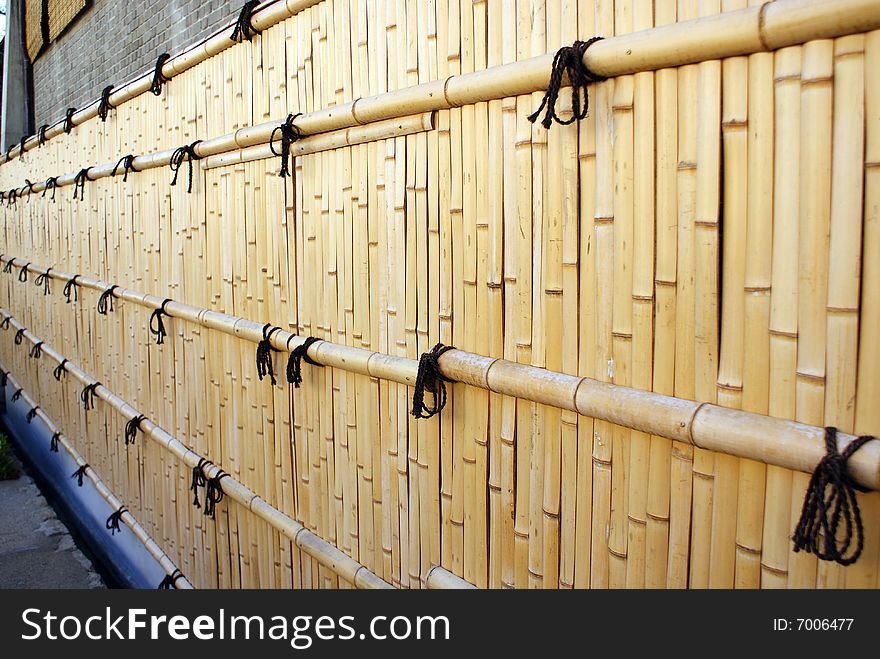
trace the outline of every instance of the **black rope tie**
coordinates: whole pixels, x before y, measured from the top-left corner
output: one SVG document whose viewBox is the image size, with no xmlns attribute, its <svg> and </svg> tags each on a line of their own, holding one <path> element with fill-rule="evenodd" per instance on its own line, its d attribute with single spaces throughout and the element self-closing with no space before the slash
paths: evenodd
<svg viewBox="0 0 880 659">
<path fill-rule="evenodd" d="M 76 109 L 71 107 L 67 109 L 64 122 L 64 131 L 67 135 L 71 132 L 74 125 L 72 119 Z"/>
<path fill-rule="evenodd" d="M 214 477 L 206 479 L 205 490 L 205 499 L 204 514 L 210 518 L 215 519 L 216 505 L 223 499 L 224 495 L 221 482 L 223 478 L 229 475 L 221 469 Z"/>
<path fill-rule="evenodd" d="M 118 532 L 122 532 L 119 525 L 123 514 L 129 510 L 123 505 L 122 505 L 106 519 L 106 528 L 111 531 L 111 536 Z"/>
<path fill-rule="evenodd" d="M 25 154 L 25 144 L 28 138 L 27 136 L 22 136 L 19 145 L 20 150 L 19 157 L 23 158 Z"/>
<path fill-rule="evenodd" d="M 111 176 L 116 176 L 118 168 L 122 165 L 124 171 L 123 178 L 123 182 L 127 182 L 127 176 L 129 172 L 134 172 L 136 173 L 140 171 L 134 167 L 133 162 L 135 157 L 133 154 L 129 154 L 119 159 L 111 172 Z"/>
<path fill-rule="evenodd" d="M 28 269 L 31 263 L 29 262 L 23 266 L 20 271 L 17 279 L 21 282 L 27 282 L 28 274 Z"/>
<path fill-rule="evenodd" d="M 250 0 L 242 6 L 238 19 L 230 36 L 230 40 L 239 44 L 244 40 L 251 41 L 252 37 L 260 33 L 260 30 L 256 29 L 252 23 L 254 9 L 260 4 L 260 0 Z"/>
<path fill-rule="evenodd" d="M 88 464 L 82 464 L 71 476 L 71 478 L 76 478 L 78 487 L 82 487 L 84 475 L 89 466 Z"/>
<path fill-rule="evenodd" d="M 14 258 L 13 258 L 6 262 L 6 263 L 3 270 L 5 273 L 11 273 L 12 271 L 13 266 L 14 262 Z"/>
<path fill-rule="evenodd" d="M 132 445 L 136 443 L 137 430 L 141 429 L 140 424 L 147 418 L 143 415 L 139 414 L 131 419 L 126 423 L 124 445 Z"/>
<path fill-rule="evenodd" d="M 5 371 L 0 371 L 0 388 L 4 388 L 7 386 L 8 380 L 8 373 Z"/>
<path fill-rule="evenodd" d="M 96 394 L 95 390 L 102 383 L 98 382 L 95 382 L 85 386 L 81 392 L 81 396 L 80 397 L 86 412 L 94 409 L 95 407 L 94 401 L 95 401 Z"/>
<path fill-rule="evenodd" d="M 22 388 L 18 388 L 13 394 L 11 398 L 12 402 L 15 402 L 21 398 L 23 390 Z"/>
<path fill-rule="evenodd" d="M 537 111 L 528 117 L 529 122 L 535 123 L 546 106 L 546 113 L 541 123 L 548 130 L 554 121 L 562 125 L 568 125 L 587 116 L 589 108 L 589 100 L 587 86 L 592 83 L 606 80 L 606 78 L 591 71 L 583 62 L 584 55 L 589 47 L 596 42 L 602 40 L 602 37 L 594 37 L 586 41 L 575 41 L 573 45 L 560 48 L 555 55 L 547 90 Z M 565 74 L 572 87 L 572 108 L 573 116 L 567 120 L 561 119 L 556 112 L 556 105 Z M 582 104 L 580 99 L 582 92 L 584 99 Z"/>
<path fill-rule="evenodd" d="M 45 343 L 43 341 L 39 341 L 32 346 L 29 353 L 31 358 L 38 359 L 42 356 L 42 347 Z"/>
<path fill-rule="evenodd" d="M 159 308 L 155 309 L 152 313 L 149 322 L 149 330 L 152 335 L 156 337 L 156 344 L 161 346 L 164 342 L 164 339 L 167 335 L 163 320 L 163 315 L 168 315 L 165 309 L 166 305 L 173 300 L 169 299 L 165 299 Z"/>
<path fill-rule="evenodd" d="M 30 202 L 30 197 L 33 191 L 34 184 L 29 179 L 25 179 L 25 190 L 21 193 L 23 197 L 26 194 L 28 198 L 27 201 Z"/>
<path fill-rule="evenodd" d="M 50 177 L 46 180 L 44 189 L 42 193 L 42 197 L 45 197 L 47 192 L 51 189 L 52 190 L 52 194 L 50 198 L 53 202 L 55 200 L 55 196 L 57 185 L 57 177 Z"/>
<path fill-rule="evenodd" d="M 157 59 L 154 69 L 153 79 L 151 84 L 150 91 L 156 96 L 161 95 L 163 84 L 168 82 L 171 80 L 165 76 L 162 71 L 164 65 L 171 57 L 169 53 L 162 53 Z"/>
<path fill-rule="evenodd" d="M 194 149 L 202 140 L 196 140 L 190 144 L 179 147 L 172 154 L 169 166 L 173 173 L 173 177 L 170 185 L 175 186 L 177 181 L 178 173 L 180 168 L 184 162 L 188 162 L 188 185 L 187 192 L 192 193 L 193 169 L 193 161 L 202 159 L 195 153 Z"/>
<path fill-rule="evenodd" d="M 206 478 L 204 472 L 206 466 L 213 463 L 205 458 L 201 458 L 196 466 L 192 468 L 192 476 L 190 489 L 193 493 L 193 506 L 200 509 L 201 507 L 198 497 L 198 488 L 206 486 Z"/>
<path fill-rule="evenodd" d="M 288 360 L 286 374 L 288 383 L 293 384 L 295 388 L 299 388 L 302 382 L 301 362 L 303 361 L 314 366 L 323 367 L 323 365 L 313 360 L 308 354 L 309 347 L 315 343 L 321 341 L 321 339 L 310 336 L 302 343 L 291 350 Z"/>
<path fill-rule="evenodd" d="M 114 291 L 119 286 L 113 285 L 103 291 L 98 300 L 96 308 L 97 312 L 101 315 L 107 315 L 108 311 L 114 311 L 113 301 L 115 296 Z M 107 305 L 109 300 L 109 306 Z"/>
<path fill-rule="evenodd" d="M 35 278 L 34 282 L 37 287 L 43 287 L 44 296 L 50 295 L 50 283 L 51 277 L 50 275 L 52 268 L 48 268 L 45 273 L 39 273 Z"/>
<path fill-rule="evenodd" d="M 815 555 L 822 560 L 833 561 L 845 566 L 855 563 L 864 548 L 864 531 L 856 491 L 863 492 L 869 491 L 852 479 L 847 470 L 847 461 L 861 447 L 875 438 L 871 436 L 860 436 L 847 445 L 842 452 L 838 452 L 836 427 L 827 427 L 825 431 L 826 454 L 815 468 L 806 491 L 802 512 L 793 536 L 795 553 L 802 550 Z M 839 537 L 841 520 L 844 526 L 843 536 Z M 855 546 L 853 549 L 853 534 L 855 530 Z"/>
<path fill-rule="evenodd" d="M 78 300 L 77 288 L 78 289 L 77 279 L 79 275 L 74 275 L 65 285 L 62 292 L 66 299 L 66 303 L 70 304 L 72 295 L 74 301 Z"/>
<path fill-rule="evenodd" d="M 38 147 L 42 147 L 46 143 L 47 139 L 46 135 L 46 131 L 50 126 L 47 124 L 43 124 L 38 130 L 37 136 L 38 138 Z"/>
<path fill-rule="evenodd" d="M 53 371 L 53 375 L 56 381 L 60 382 L 63 374 L 66 373 L 66 364 L 68 363 L 68 359 L 64 358 Z"/>
<path fill-rule="evenodd" d="M 413 394 L 411 415 L 418 419 L 425 419 L 430 418 L 439 413 L 445 406 L 447 399 L 447 394 L 445 382 L 454 382 L 441 374 L 439 367 L 438 358 L 448 351 L 453 350 L 454 346 L 446 346 L 438 342 L 431 350 L 423 353 L 420 359 L 417 377 Z M 426 390 L 433 395 L 433 404 L 429 407 L 424 400 Z"/>
<path fill-rule="evenodd" d="M 295 119 L 301 115 L 301 113 L 295 114 L 289 114 L 285 122 L 274 128 L 271 134 L 269 143 L 271 152 L 275 155 L 281 157 L 281 165 L 278 176 L 284 178 L 290 175 L 289 167 L 290 151 L 291 144 L 304 137 L 301 132 L 293 123 Z M 275 150 L 274 142 L 276 132 L 280 132 L 281 138 L 281 143 L 280 152 Z"/>
<path fill-rule="evenodd" d="M 79 200 L 83 202 L 84 198 L 85 183 L 90 180 L 88 176 L 88 168 L 82 168 L 76 175 L 74 181 L 73 199 L 76 200 L 79 192 Z"/>
<path fill-rule="evenodd" d="M 16 333 L 14 339 L 15 346 L 16 345 L 21 345 L 24 337 L 25 329 L 26 328 L 20 328 Z"/>
<path fill-rule="evenodd" d="M 268 374 L 274 387 L 277 383 L 275 377 L 271 354 L 274 349 L 271 344 L 271 337 L 275 332 L 280 331 L 280 327 L 274 327 L 268 323 L 263 328 L 263 338 L 258 344 L 256 351 L 256 364 L 258 377 L 261 382 Z"/>
<path fill-rule="evenodd" d="M 110 102 L 110 95 L 114 87 L 113 85 L 107 85 L 102 91 L 101 97 L 98 109 L 98 115 L 101 119 L 105 123 L 110 110 L 116 108 Z"/>
<path fill-rule="evenodd" d="M 9 328 L 9 324 L 11 316 L 5 316 L 2 321 L 0 321 L 0 326 L 3 330 L 7 330 Z"/>
<path fill-rule="evenodd" d="M 50 439 L 50 452 L 57 453 L 59 452 L 59 441 L 61 434 L 60 432 L 55 432 Z"/>
<path fill-rule="evenodd" d="M 27 413 L 26 417 L 26 421 L 29 425 L 37 415 L 37 411 L 40 409 L 39 406 L 35 406 Z"/>
<path fill-rule="evenodd" d="M 176 589 L 176 580 L 184 576 L 179 569 L 175 569 L 171 574 L 167 574 L 162 580 L 156 589 L 160 590 L 167 590 Z"/>
<path fill-rule="evenodd" d="M 7 194 L 7 207 L 17 206 L 18 193 L 17 189 L 11 189 Z"/>
</svg>

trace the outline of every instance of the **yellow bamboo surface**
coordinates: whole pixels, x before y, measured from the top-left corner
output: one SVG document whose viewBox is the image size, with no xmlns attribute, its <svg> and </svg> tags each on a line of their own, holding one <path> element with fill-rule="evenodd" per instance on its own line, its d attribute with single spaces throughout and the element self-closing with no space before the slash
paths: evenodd
<svg viewBox="0 0 880 659">
<path fill-rule="evenodd" d="M 403 588 L 479 586 L 501 588 L 880 587 L 880 493 L 860 494 L 866 549 L 856 565 L 844 568 L 792 551 L 791 537 L 809 476 L 778 465 L 769 436 L 765 456 L 739 457 L 734 442 L 716 452 L 650 423 L 657 411 L 646 405 L 646 425 L 627 424 L 608 410 L 634 389 L 861 434 L 880 434 L 876 324 L 880 307 L 878 232 L 880 101 L 876 87 L 880 33 L 855 34 L 872 5 L 853 1 L 838 19 L 805 2 L 593 0 L 324 0 L 294 3 L 298 11 L 248 42 L 222 49 L 175 75 L 160 96 L 132 94 L 102 122 L 92 115 L 0 167 L 0 190 L 102 164 L 217 138 L 215 155 L 193 163 L 191 195 L 185 163 L 173 188 L 167 166 L 87 182 L 80 201 L 72 184 L 3 203 L 0 252 L 16 258 L 13 272 L 0 275 L 0 307 L 195 454 L 208 456 L 243 487 L 389 584 Z M 222 503 L 215 523 L 191 506 L 190 468 L 156 443 L 121 444 L 126 419 L 104 407 L 84 413 L 74 377 L 58 383 L 7 336 L 0 338 L 1 360 L 122 500 L 140 499 L 136 518 L 196 587 L 350 588 L 353 584 L 274 524 L 234 501 Z M 273 353 L 278 385 L 257 378 L 253 329 L 265 324 L 366 352 L 413 360 L 439 341 L 478 355 L 622 386 L 604 398 L 548 396 L 538 378 L 504 390 L 451 383 L 445 411 L 430 421 L 410 417 L 411 381 L 373 357 L 370 368 L 304 365 L 300 389 L 285 383 L 286 351 Z M 477 73 L 526 61 L 525 75 L 547 82 L 555 49 L 597 35 L 613 37 L 590 54 L 615 77 L 590 87 L 590 116 L 577 124 L 546 129 L 527 120 L 543 96 Z M 96 312 L 97 291 L 83 286 L 68 304 L 55 277 L 49 295 L 17 274 L 27 261 L 151 295 L 152 306 L 119 301 L 105 317 Z M 291 178 L 278 177 L 279 159 L 240 129 L 276 123 L 299 111 L 327 130 L 292 149 Z M 148 330 L 151 309 L 165 298 L 253 322 L 229 333 L 180 317 L 164 318 L 169 336 L 158 346 Z M 684 20 L 716 25 L 733 11 L 743 18 L 719 45 L 735 57 L 706 59 L 711 46 L 670 30 Z M 702 407 L 692 432 L 710 434 L 753 416 L 716 416 Z M 809 25 L 817 17 L 838 38 L 811 40 Z M 447 96 L 419 101 L 393 91 L 418 88 Z M 557 110 L 570 117 L 571 91 L 563 88 Z M 617 47 L 627 34 L 658 28 L 632 37 L 633 57 Z M 753 439 L 766 428 L 747 421 L 740 433 Z"/>
</svg>

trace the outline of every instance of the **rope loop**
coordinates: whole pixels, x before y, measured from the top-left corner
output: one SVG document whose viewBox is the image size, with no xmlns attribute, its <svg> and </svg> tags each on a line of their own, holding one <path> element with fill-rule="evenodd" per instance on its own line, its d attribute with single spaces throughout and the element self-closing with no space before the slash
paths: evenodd
<svg viewBox="0 0 880 659">
<path fill-rule="evenodd" d="M 156 337 L 156 344 L 161 346 L 164 342 L 164 339 L 167 335 L 163 320 L 162 321 L 163 315 L 168 315 L 165 309 L 166 305 L 173 300 L 165 298 L 160 307 L 154 310 L 151 315 L 149 322 L 149 330 L 152 335 Z"/>
<path fill-rule="evenodd" d="M 53 371 L 53 375 L 56 381 L 60 382 L 63 374 L 66 373 L 66 364 L 68 363 L 68 359 L 64 358 L 55 368 Z"/>
<path fill-rule="evenodd" d="M 101 315 L 107 315 L 108 311 L 114 311 L 114 306 L 113 301 L 115 297 L 114 290 L 119 287 L 116 285 L 112 285 L 103 291 L 97 302 L 96 311 Z M 107 305 L 109 300 L 109 306 Z"/>
<path fill-rule="evenodd" d="M 83 404 L 84 410 L 87 412 L 95 408 L 96 388 L 102 384 L 96 381 L 84 387 L 81 392 L 80 398 Z"/>
<path fill-rule="evenodd" d="M 23 392 L 23 388 L 18 388 L 13 394 L 10 401 L 14 402 L 18 401 L 21 397 Z"/>
<path fill-rule="evenodd" d="M 6 330 L 9 328 L 9 324 L 11 316 L 6 315 L 0 323 L 0 329 Z"/>
<path fill-rule="evenodd" d="M 168 53 L 162 53 L 157 59 L 154 68 L 154 73 L 150 89 L 151 93 L 157 96 L 161 95 L 163 85 L 171 80 L 163 74 L 162 70 L 164 65 L 172 56 Z"/>
<path fill-rule="evenodd" d="M 91 466 L 86 463 L 80 466 L 71 476 L 71 478 L 76 478 L 78 487 L 82 487 L 84 477 L 86 470 Z"/>
<path fill-rule="evenodd" d="M 46 179 L 44 189 L 42 193 L 42 197 L 45 197 L 50 188 L 52 191 L 51 200 L 55 201 L 55 196 L 57 185 L 57 177 L 51 177 Z"/>
<path fill-rule="evenodd" d="M 198 497 L 198 488 L 206 485 L 206 479 L 204 471 L 208 464 L 213 464 L 213 462 L 203 457 L 199 461 L 196 466 L 192 468 L 192 476 L 190 489 L 193 493 L 193 506 L 200 509 L 201 507 Z"/>
<path fill-rule="evenodd" d="M 31 263 L 29 262 L 22 266 L 17 279 L 21 282 L 27 282 L 28 276 L 28 270 Z"/>
<path fill-rule="evenodd" d="M 197 140 L 190 144 L 179 147 L 172 154 L 169 164 L 170 169 L 173 173 L 173 177 L 170 184 L 172 187 L 176 185 L 179 170 L 185 161 L 188 163 L 188 185 L 187 192 L 192 193 L 193 171 L 193 161 L 202 159 L 195 152 L 195 146 L 202 142 Z"/>
<path fill-rule="evenodd" d="M 76 175 L 74 181 L 73 199 L 77 200 L 77 194 L 79 194 L 79 200 L 83 202 L 84 198 L 85 183 L 91 180 L 88 176 L 88 168 L 82 168 Z"/>
<path fill-rule="evenodd" d="M 66 299 L 66 303 L 70 304 L 72 295 L 74 301 L 78 301 L 78 296 L 77 291 L 78 287 L 77 278 L 80 276 L 77 274 L 72 277 L 65 285 L 62 292 Z"/>
<path fill-rule="evenodd" d="M 141 428 L 140 424 L 146 419 L 146 415 L 138 414 L 126 423 L 124 443 L 126 445 L 135 445 L 137 432 Z"/>
<path fill-rule="evenodd" d="M 64 122 L 64 131 L 67 135 L 71 132 L 74 125 L 72 120 L 75 112 L 77 111 L 76 108 L 70 107 L 66 111 Z"/>
<path fill-rule="evenodd" d="M 58 430 L 50 437 L 50 452 L 57 453 L 59 452 L 59 441 L 61 434 Z"/>
<path fill-rule="evenodd" d="M 21 328 L 17 330 L 15 335 L 14 340 L 15 345 L 21 345 L 24 337 L 25 328 Z"/>
<path fill-rule="evenodd" d="M 38 359 L 42 356 L 42 347 L 45 343 L 43 341 L 39 341 L 33 345 L 30 350 L 29 354 L 31 358 Z"/>
<path fill-rule="evenodd" d="M 870 436 L 861 436 L 852 441 L 840 453 L 837 442 L 837 428 L 827 427 L 825 431 L 826 454 L 815 468 L 806 491 L 802 512 L 793 535 L 794 552 L 805 551 L 813 554 L 822 560 L 833 561 L 843 566 L 851 565 L 857 561 L 864 548 L 864 530 L 856 491 L 868 492 L 848 474 L 847 462 L 854 453 L 868 442 L 877 438 Z M 854 531 L 856 543 L 853 547 Z M 844 529 L 841 535 L 841 521 Z"/>
<path fill-rule="evenodd" d="M 50 287 L 50 282 L 51 278 L 50 274 L 52 270 L 50 266 L 45 273 L 39 273 L 35 278 L 34 282 L 37 287 L 43 287 L 44 296 L 47 296 L 51 294 Z"/>
<path fill-rule="evenodd" d="M 101 119 L 105 123 L 110 110 L 116 108 L 110 102 L 110 95 L 114 87 L 113 85 L 107 85 L 102 91 L 101 97 L 98 109 L 98 115 Z"/>
<path fill-rule="evenodd" d="M 26 421 L 29 425 L 37 415 L 37 411 L 40 409 L 39 406 L 34 406 L 26 415 Z"/>
<path fill-rule="evenodd" d="M 33 189 L 34 184 L 29 179 L 25 179 L 25 190 L 21 194 L 21 196 L 27 195 L 29 202 Z"/>
<path fill-rule="evenodd" d="M 13 258 L 6 262 L 4 267 L 3 272 L 7 273 L 11 273 L 14 263 L 15 258 Z"/>
<path fill-rule="evenodd" d="M 116 176 L 118 168 L 122 165 L 124 171 L 123 178 L 123 182 L 127 182 L 127 176 L 130 171 L 136 173 L 140 171 L 134 167 L 133 162 L 135 158 L 134 154 L 129 154 L 119 159 L 111 172 L 111 176 Z"/>
<path fill-rule="evenodd" d="M 274 349 L 271 344 L 271 336 L 282 328 L 274 327 L 268 322 L 262 329 L 263 338 L 258 344 L 256 351 L 256 364 L 258 377 L 261 382 L 268 374 L 274 387 L 277 383 L 275 376 L 271 353 Z"/>
<path fill-rule="evenodd" d="M 309 356 L 308 351 L 310 346 L 323 340 L 312 336 L 308 336 L 305 341 L 291 350 L 288 360 L 286 374 L 288 383 L 293 384 L 295 388 L 299 388 L 302 382 L 301 362 L 303 361 L 314 366 L 323 367 L 323 365 L 315 361 Z"/>
<path fill-rule="evenodd" d="M 111 531 L 111 536 L 118 532 L 122 532 L 119 525 L 123 514 L 129 510 L 123 505 L 122 505 L 106 519 L 106 528 Z"/>
<path fill-rule="evenodd" d="M 28 138 L 27 136 L 22 136 L 19 143 L 19 147 L 20 151 L 19 153 L 19 157 L 23 159 L 26 150 L 25 149 L 25 145 Z"/>
<path fill-rule="evenodd" d="M 49 124 L 43 124 L 38 130 L 37 134 L 38 140 L 38 147 L 42 147 L 47 141 L 46 132 L 49 127 Z"/>
<path fill-rule="evenodd" d="M 438 358 L 448 351 L 456 349 L 452 346 L 446 346 L 438 342 L 431 350 L 423 353 L 420 359 L 417 377 L 413 394 L 411 415 L 418 419 L 425 419 L 430 418 L 442 411 L 447 401 L 447 393 L 445 383 L 454 381 L 441 375 Z M 426 404 L 424 398 L 426 392 L 431 392 L 434 401 L 430 406 Z"/>
<path fill-rule="evenodd" d="M 176 589 L 176 580 L 184 576 L 182 572 L 176 568 L 171 574 L 166 574 L 158 586 L 156 590 L 167 590 Z"/>
<path fill-rule="evenodd" d="M 290 175 L 289 167 L 290 149 L 291 145 L 303 137 L 301 131 L 295 126 L 294 121 L 297 117 L 301 116 L 302 113 L 289 114 L 285 122 L 274 128 L 270 136 L 269 144 L 271 152 L 275 155 L 281 157 L 281 165 L 278 176 L 284 178 Z M 280 152 L 275 150 L 274 142 L 276 132 L 280 132 L 281 138 L 281 143 Z"/>
<path fill-rule="evenodd" d="M 260 33 L 260 30 L 254 27 L 252 21 L 254 9 L 260 4 L 260 0 L 248 0 L 242 7 L 238 18 L 234 26 L 233 31 L 230 36 L 230 40 L 236 43 L 242 43 L 243 40 L 251 41 L 253 36 Z"/>
<path fill-rule="evenodd" d="M 551 71 L 551 75 L 547 90 L 537 111 L 528 117 L 529 122 L 535 123 L 546 106 L 546 113 L 540 124 L 548 130 L 554 121 L 561 125 L 567 125 L 584 118 L 588 115 L 589 101 L 587 86 L 592 83 L 606 80 L 606 78 L 591 71 L 583 62 L 583 57 L 590 46 L 604 38 L 596 36 L 586 41 L 575 41 L 573 45 L 560 48 L 555 55 Z M 565 120 L 561 119 L 556 112 L 556 105 L 565 74 L 572 87 L 572 118 Z M 580 99 L 582 92 L 584 99 L 582 104 Z"/>
<path fill-rule="evenodd" d="M 17 189 L 13 188 L 14 189 L 9 190 L 7 194 L 7 207 L 17 206 L 17 202 L 19 194 Z"/>
<path fill-rule="evenodd" d="M 223 499 L 224 495 L 221 482 L 223 478 L 229 475 L 221 469 L 214 477 L 206 479 L 205 490 L 205 499 L 204 514 L 210 518 L 215 519 L 216 505 Z"/>
</svg>

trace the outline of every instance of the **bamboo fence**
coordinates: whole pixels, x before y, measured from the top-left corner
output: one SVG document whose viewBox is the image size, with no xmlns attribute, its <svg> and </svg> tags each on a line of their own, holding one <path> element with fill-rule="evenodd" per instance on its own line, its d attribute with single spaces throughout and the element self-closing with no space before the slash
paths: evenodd
<svg viewBox="0 0 880 659">
<path fill-rule="evenodd" d="M 879 434 L 880 345 L 870 329 L 879 319 L 876 176 L 880 115 L 875 80 L 880 43 L 880 4 L 866 0 L 687 1 L 484 0 L 264 2 L 253 21 L 263 31 L 251 41 L 233 45 L 226 30 L 169 60 L 162 95 L 147 94 L 151 73 L 113 91 L 110 116 L 102 123 L 95 104 L 76 113 L 69 135 L 58 125 L 10 152 L 0 170 L 0 189 L 22 193 L 3 207 L 2 262 L 15 267 L 0 283 L 0 302 L 21 326 L 57 347 L 47 353 L 80 365 L 61 385 L 9 340 L 0 340 L 3 361 L 125 501 L 140 493 L 140 523 L 197 587 L 352 587 L 356 578 L 399 587 L 879 587 L 880 493 L 859 494 L 866 544 L 860 561 L 845 568 L 793 550 L 791 540 L 811 471 L 824 455 L 823 426 L 836 426 L 841 447 L 860 434 Z M 606 37 L 586 50 L 583 63 L 609 80 L 589 86 L 590 114 L 577 124 L 546 129 L 527 120 L 543 98 L 556 48 L 595 35 Z M 438 418 L 417 421 L 408 413 L 420 355 L 438 342 L 457 347 L 439 359 L 450 397 Z M 212 523 L 189 504 L 189 470 L 205 455 L 231 475 L 222 482 L 262 502 L 259 511 L 232 493 Z M 849 473 L 868 489 L 880 489 L 880 442 L 870 442 L 850 458 Z M 291 145 L 291 177 L 280 178 L 276 129 L 290 112 L 305 137 Z M 277 385 L 258 379 L 253 354 L 266 322 L 281 329 L 271 334 Z M 315 342 L 298 389 L 284 382 L 286 355 L 311 335 Z M 156 440 L 125 449 L 115 439 L 139 409 Z M 104 382 L 99 395 L 115 410 L 82 411 L 72 380 Z M 191 195 L 186 162 L 172 188 L 167 166 L 175 149 L 195 141 Z M 146 327 L 160 307 L 169 336 L 157 346 Z M 115 285 L 114 311 L 96 313 L 97 295 Z M 79 299 L 67 303 L 61 289 L 76 274 Z M 129 153 L 136 171 L 111 175 L 118 160 Z M 570 118 L 571 92 L 563 87 L 557 110 Z M 51 294 L 29 282 L 47 270 Z"/>
</svg>

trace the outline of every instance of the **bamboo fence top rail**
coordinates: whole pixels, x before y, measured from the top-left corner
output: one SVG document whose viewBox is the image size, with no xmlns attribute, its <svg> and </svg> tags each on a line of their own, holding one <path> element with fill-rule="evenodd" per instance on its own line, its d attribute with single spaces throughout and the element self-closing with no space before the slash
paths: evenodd
<svg viewBox="0 0 880 659">
<path fill-rule="evenodd" d="M 636 430 L 716 451 L 806 473 L 812 472 L 825 455 L 824 428 L 807 424 L 646 391 L 476 354 L 456 349 L 444 353 L 439 360 L 440 371 L 449 379 L 497 393 L 548 405 Z M 322 365 L 414 386 L 420 361 L 321 340 L 309 347 L 307 355 Z M 115 285 L 114 297 L 154 309 L 164 308 L 166 315 L 179 318 L 256 343 L 263 340 L 263 323 L 149 295 Z M 861 486 L 880 491 L 880 441 L 872 441 L 852 456 L 848 464 L 850 474 Z M 271 334 L 270 341 L 275 349 L 289 352 L 307 339 L 282 329 Z M 36 274 L 44 274 L 67 282 L 75 275 L 27 263 L 18 264 Z M 77 284 L 102 292 L 114 285 L 87 276 L 77 275 Z M 857 438 L 853 434 L 837 433 L 838 446 L 842 449 Z M 0 263 L 15 263 L 15 257 L 1 255 Z"/>
<path fill-rule="evenodd" d="M 178 54 L 168 59 L 161 68 L 162 76 L 168 80 L 194 67 L 204 61 L 233 46 L 237 43 L 230 38 L 230 32 L 236 21 L 232 20 L 206 38 L 188 47 Z M 257 31 L 263 31 L 321 2 L 321 0 L 268 0 L 255 8 L 251 17 L 251 23 Z M 109 96 L 110 105 L 114 108 L 139 96 L 150 90 L 155 68 L 151 68 L 149 71 L 113 89 Z M 101 99 L 97 98 L 85 107 L 73 113 L 71 122 L 75 127 L 97 116 Z M 61 119 L 47 128 L 45 132 L 46 141 L 63 133 L 66 119 Z M 0 157 L 3 163 L 21 155 L 20 143 Z M 39 147 L 39 138 L 35 135 L 27 138 L 24 143 L 25 151 Z"/>
<path fill-rule="evenodd" d="M 0 370 L 6 372 L 8 379 L 14 388 L 21 389 L 21 395 L 32 407 L 36 407 L 36 414 L 52 433 L 58 433 L 57 438 L 58 442 L 72 458 L 78 467 L 89 466 L 85 474 L 94 485 L 98 493 L 113 509 L 119 510 L 125 503 L 115 495 L 76 449 L 42 408 L 37 407 L 37 401 L 26 391 L 22 388 L 18 382 L 5 367 L 0 366 Z M 140 524 L 130 510 L 126 509 L 120 517 L 139 541 L 143 544 L 148 553 L 155 558 L 165 572 L 170 577 L 174 576 L 174 584 L 176 589 L 193 589 L 193 585 L 186 576 L 179 572 L 177 566 Z"/>
</svg>

